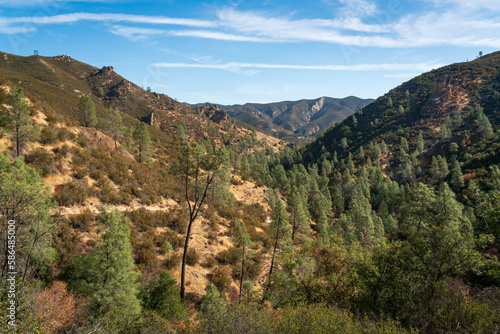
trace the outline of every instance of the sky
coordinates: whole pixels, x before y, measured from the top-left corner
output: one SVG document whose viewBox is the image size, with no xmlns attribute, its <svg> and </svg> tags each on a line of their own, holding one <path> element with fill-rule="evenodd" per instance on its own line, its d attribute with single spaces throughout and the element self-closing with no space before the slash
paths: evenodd
<svg viewBox="0 0 500 334">
<path fill-rule="evenodd" d="M 486 54 L 500 50 L 500 0 L 286 0 L 226 0 L 204 1 L 182 0 L 146 1 L 82 0 L 0 0 L 0 51 L 23 56 L 33 55 L 36 49 L 41 56 L 66 55 L 97 67 L 113 66 L 117 73 L 138 85 L 169 96 L 182 102 L 197 103 L 242 104 L 248 102 L 262 103 L 289 100 L 312 99 L 324 96 L 340 98 L 353 95 L 363 98 L 376 98 L 417 75 L 448 64 L 473 60 L 482 52 Z"/>
</svg>

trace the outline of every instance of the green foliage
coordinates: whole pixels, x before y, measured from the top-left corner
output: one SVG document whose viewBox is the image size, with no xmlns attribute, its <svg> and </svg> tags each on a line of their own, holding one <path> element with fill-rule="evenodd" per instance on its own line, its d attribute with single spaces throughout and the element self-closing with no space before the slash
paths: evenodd
<svg viewBox="0 0 500 334">
<path fill-rule="evenodd" d="M 82 96 L 79 101 L 78 108 L 78 112 L 80 119 L 81 125 L 85 127 L 95 127 L 98 122 L 96 114 L 95 104 L 91 98 L 87 96 Z"/>
<path fill-rule="evenodd" d="M 16 157 L 21 156 L 21 151 L 25 142 L 38 139 L 40 130 L 37 126 L 34 126 L 30 116 L 30 111 L 22 89 L 19 89 L 14 91 L 13 102 L 11 108 L 2 108 L 2 114 L 5 114 L 3 123 L 4 122 L 8 133 L 10 133 L 16 146 L 15 147 Z"/>
<path fill-rule="evenodd" d="M 54 261 L 55 255 L 54 250 L 51 246 L 50 233 L 53 227 L 49 209 L 55 207 L 51 200 L 50 191 L 41 177 L 33 168 L 25 166 L 22 159 L 18 158 L 11 162 L 7 154 L 0 154 L 0 218 L 2 222 L 0 235 L 1 241 L 0 251 L 2 255 L 0 265 L 2 269 L 2 276 L 6 276 L 6 272 L 11 272 L 8 265 L 8 261 L 13 259 L 8 240 L 12 233 L 8 233 L 8 221 L 14 221 L 16 242 L 15 257 L 15 270 L 21 278 L 29 278 L 35 273 L 44 270 Z"/>
<path fill-rule="evenodd" d="M 148 160 L 150 156 L 150 152 L 151 140 L 146 124 L 142 122 L 137 122 L 133 132 L 133 138 L 137 148 L 138 154 L 138 163 L 144 162 Z"/>
<path fill-rule="evenodd" d="M 123 127 L 121 113 L 115 108 L 109 108 L 105 110 L 103 116 L 99 119 L 100 127 L 109 133 L 113 139 L 115 144 L 115 149 L 117 149 L 117 139 L 118 135 L 122 130 Z"/>
<path fill-rule="evenodd" d="M 138 272 L 134 271 L 134 264 L 132 256 L 132 247 L 129 239 L 130 233 L 129 222 L 121 217 L 115 210 L 109 213 L 105 212 L 100 217 L 101 221 L 102 235 L 96 245 L 90 253 L 76 256 L 61 272 L 61 277 L 75 290 L 89 297 L 91 301 L 91 316 L 104 322 L 109 329 L 118 332 L 133 323 L 141 310 L 138 294 Z"/>
<path fill-rule="evenodd" d="M 184 305 L 180 302 L 179 293 L 177 286 L 177 281 L 166 271 L 164 271 L 146 287 L 142 290 L 144 309 L 154 311 L 163 318 L 169 321 L 186 319 L 188 314 Z"/>
</svg>

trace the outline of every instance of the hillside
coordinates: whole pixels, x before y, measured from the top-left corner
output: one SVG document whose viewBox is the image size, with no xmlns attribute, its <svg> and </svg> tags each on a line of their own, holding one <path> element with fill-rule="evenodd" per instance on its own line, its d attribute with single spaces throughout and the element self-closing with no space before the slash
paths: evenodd
<svg viewBox="0 0 500 334">
<path fill-rule="evenodd" d="M 455 156 L 463 164 L 464 169 L 470 171 L 500 161 L 498 136 L 490 136 L 486 139 L 482 134 L 477 119 L 477 110 L 482 110 L 493 127 L 493 133 L 499 129 L 500 115 L 498 106 L 500 102 L 500 87 L 498 83 L 500 72 L 500 53 L 496 52 L 469 62 L 455 64 L 431 71 L 415 78 L 393 89 L 333 128 L 329 129 L 325 134 L 302 151 L 305 162 L 320 162 L 325 156 L 331 158 L 336 151 L 339 157 L 347 158 L 349 153 L 356 154 L 362 146 L 365 150 L 371 144 L 384 142 L 391 154 L 387 159 L 390 166 L 395 167 L 399 166 L 398 155 L 393 151 L 398 150 L 403 137 L 409 142 L 409 154 L 415 150 L 420 131 L 425 142 L 424 152 L 418 156 L 424 165 L 429 166 L 432 155 Z M 398 172 L 394 168 L 386 171 Z"/>
<path fill-rule="evenodd" d="M 300 136 L 309 136 L 331 126 L 332 122 L 338 123 L 355 112 L 373 101 L 372 99 L 362 99 L 352 96 L 340 99 L 338 98 L 324 97 L 311 100 L 287 101 L 272 103 L 261 104 L 253 103 L 247 103 L 243 105 L 218 105 L 218 107 L 226 111 L 231 117 L 251 125 L 268 133 L 276 133 L 280 136 L 284 136 L 287 132 Z"/>
<path fill-rule="evenodd" d="M 50 248 L 58 254 L 58 260 L 51 264 L 51 280 L 58 279 L 58 273 L 76 257 L 91 251 L 101 237 L 100 226 L 103 212 L 116 210 L 131 222 L 131 247 L 136 270 L 142 272 L 141 281 L 148 282 L 163 268 L 167 268 L 175 279 L 180 280 L 179 266 L 186 227 L 186 205 L 181 180 L 172 173 L 172 166 L 179 157 L 182 147 L 188 145 L 209 151 L 213 146 L 220 150 L 225 168 L 214 172 L 222 178 L 210 193 L 194 223 L 191 259 L 187 269 L 186 298 L 191 308 L 199 308 L 199 303 L 216 272 L 220 291 L 226 293 L 236 290 L 237 275 L 231 266 L 234 262 L 232 232 L 235 218 L 248 225 L 252 237 L 260 241 L 255 249 L 257 256 L 251 276 L 257 288 L 264 282 L 258 267 L 267 265 L 268 257 L 261 253 L 262 244 L 266 239 L 267 223 L 270 212 L 265 193 L 267 189 L 231 167 L 240 166 L 242 153 L 263 157 L 283 147 L 284 143 L 247 125 L 230 119 L 225 112 L 215 107 L 192 108 L 179 104 L 165 95 L 146 91 L 120 76 L 110 66 L 99 69 L 66 56 L 50 57 L 22 57 L 1 53 L 0 58 L 0 154 L 8 160 L 18 155 L 40 175 L 49 189 L 48 195 L 55 205 L 51 210 L 52 220 L 58 222 L 50 232 L 53 237 Z M 15 127 L 8 124 L 11 120 L 8 115 L 20 102 L 16 100 L 16 91 L 21 87 L 25 96 L 21 101 L 26 104 L 30 121 L 22 124 L 33 123 L 38 135 L 22 141 L 19 153 L 16 148 Z M 78 105 L 82 96 L 88 96 L 95 103 L 97 118 L 96 127 L 84 127 Z M 119 128 L 115 140 L 104 120 L 111 107 L 118 109 L 124 126 Z M 145 124 L 150 140 L 143 149 L 135 134 L 140 124 Z"/>
</svg>

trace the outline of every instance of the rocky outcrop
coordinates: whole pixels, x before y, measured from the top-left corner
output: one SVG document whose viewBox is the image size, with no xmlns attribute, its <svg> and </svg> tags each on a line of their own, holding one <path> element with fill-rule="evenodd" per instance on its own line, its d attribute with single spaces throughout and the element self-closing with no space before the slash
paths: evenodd
<svg viewBox="0 0 500 334">
<path fill-rule="evenodd" d="M 115 144 L 113 139 L 109 136 L 95 129 L 80 126 L 79 129 L 80 133 L 82 134 L 93 143 L 104 147 L 111 151 L 115 151 Z M 134 157 L 127 151 L 122 149 L 118 149 L 119 153 L 129 159 L 135 161 Z M 120 145 L 118 142 L 118 148 Z"/>
<path fill-rule="evenodd" d="M 225 122 L 230 120 L 230 118 L 226 112 L 218 108 L 217 106 L 213 105 L 209 105 L 207 106 L 203 106 L 196 108 L 196 110 L 203 114 L 212 121 L 218 124 Z"/>
</svg>

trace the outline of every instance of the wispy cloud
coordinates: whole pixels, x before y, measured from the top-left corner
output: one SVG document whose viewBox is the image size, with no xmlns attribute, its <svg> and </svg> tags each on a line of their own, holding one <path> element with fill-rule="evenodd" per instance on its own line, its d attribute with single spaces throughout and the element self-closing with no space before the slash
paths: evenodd
<svg viewBox="0 0 500 334">
<path fill-rule="evenodd" d="M 235 62 L 229 62 L 227 63 L 212 63 L 208 64 L 202 63 L 158 63 L 151 65 L 156 67 L 171 68 L 194 68 L 215 69 L 233 71 L 238 71 L 245 68 L 260 69 L 279 69 L 302 70 L 342 71 L 406 71 L 410 70 L 414 71 L 423 72 L 443 66 L 445 64 L 435 63 L 417 63 L 413 64 L 395 63 L 371 64 L 341 65 L 304 65 L 282 64 L 251 63 Z"/>
<path fill-rule="evenodd" d="M 341 14 L 337 19 L 295 19 L 287 15 L 278 16 L 263 12 L 243 11 L 232 8 L 217 9 L 213 20 L 109 13 L 74 13 L 48 16 L 20 17 L 0 17 L 0 34 L 11 34 L 29 32 L 41 25 L 70 24 L 85 21 L 95 21 L 109 24 L 111 33 L 137 41 L 153 36 L 169 36 L 199 38 L 235 42 L 272 43 L 323 43 L 361 47 L 399 48 L 439 46 L 479 46 L 500 48 L 500 23 L 497 18 L 500 13 L 500 1 L 482 0 L 419 0 L 427 4 L 423 10 L 394 18 L 394 22 L 381 24 L 377 23 L 368 24 L 366 18 L 379 12 L 378 8 L 371 0 L 337 0 L 336 4 Z M 49 0 L 27 0 L 32 2 Z M 153 29 L 151 25 L 160 26 Z"/>
<path fill-rule="evenodd" d="M 4 0 L 0 0 L 0 6 L 13 7 L 21 7 L 42 6 L 46 6 L 56 4 L 68 3 L 72 2 L 91 3 L 111 3 L 120 1 L 118 0 L 26 0 L 20 1 Z"/>
<path fill-rule="evenodd" d="M 0 26 L 11 26 L 21 24 L 46 25 L 63 24 L 68 24 L 83 21 L 93 21 L 109 23 L 118 22 L 149 24 L 162 25 L 173 25 L 203 28 L 208 28 L 215 27 L 217 24 L 213 22 L 204 20 L 180 18 L 175 18 L 160 16 L 132 15 L 128 14 L 101 13 L 73 13 L 69 14 L 63 14 L 50 16 L 16 17 L 0 17 Z"/>
</svg>

